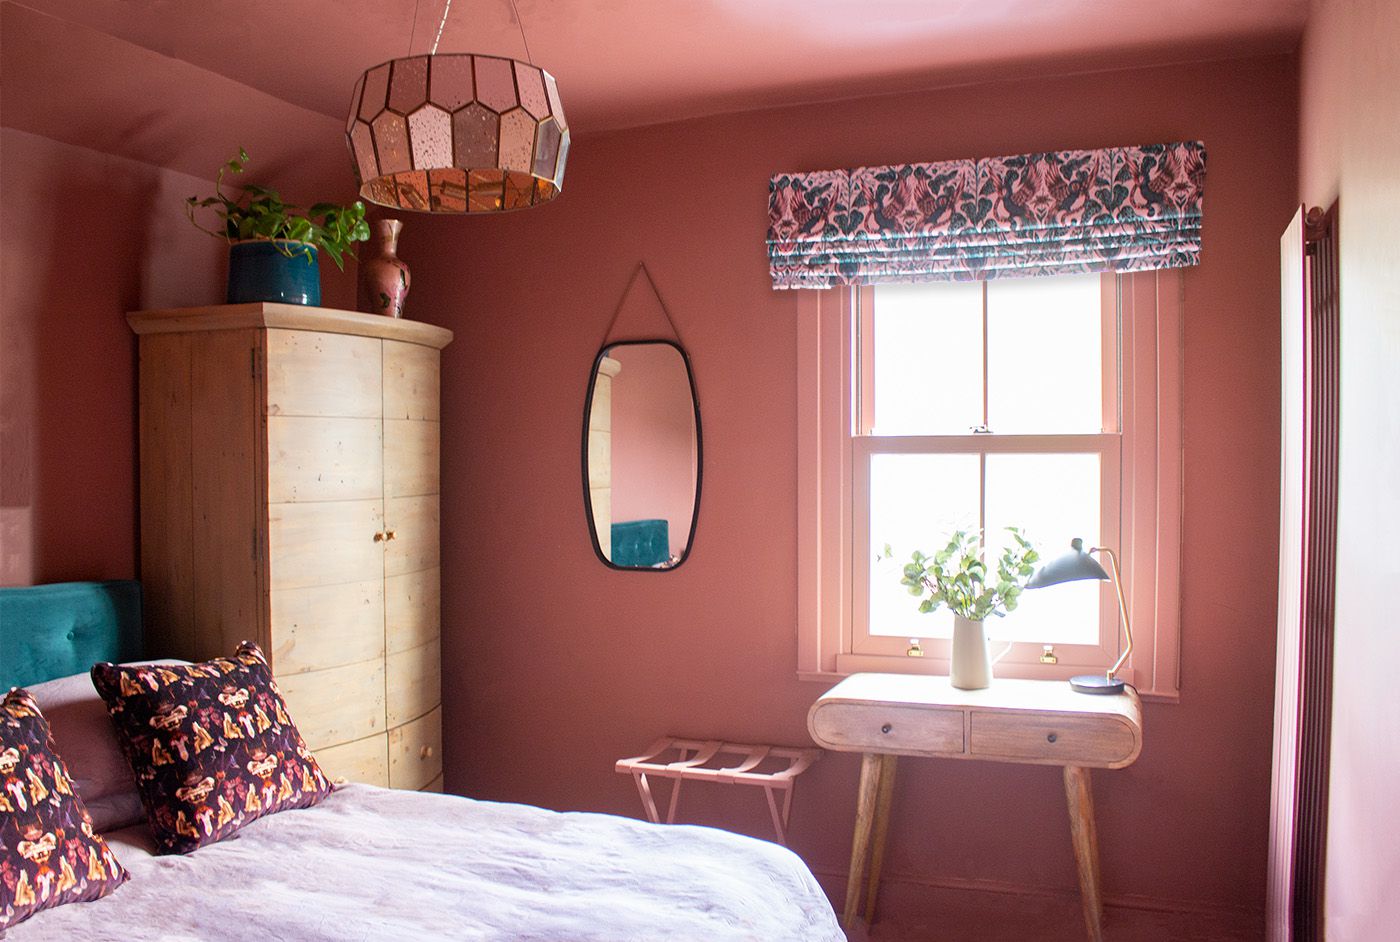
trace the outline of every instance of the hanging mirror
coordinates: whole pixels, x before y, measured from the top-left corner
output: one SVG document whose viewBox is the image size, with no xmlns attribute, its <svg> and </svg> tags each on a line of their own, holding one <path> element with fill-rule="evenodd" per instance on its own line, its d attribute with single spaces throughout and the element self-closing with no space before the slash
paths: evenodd
<svg viewBox="0 0 1400 942">
<path fill-rule="evenodd" d="M 680 565 L 689 554 L 698 513 L 701 472 L 700 412 L 689 360 L 681 346 L 668 340 L 620 341 L 603 347 L 593 365 L 584 417 L 583 466 L 587 514 L 595 552 L 611 568 L 665 572 Z"/>
</svg>

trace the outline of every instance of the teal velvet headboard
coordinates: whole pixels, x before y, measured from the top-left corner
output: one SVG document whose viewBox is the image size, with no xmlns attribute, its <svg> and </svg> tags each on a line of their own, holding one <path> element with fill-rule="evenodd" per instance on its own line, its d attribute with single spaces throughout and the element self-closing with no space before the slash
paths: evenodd
<svg viewBox="0 0 1400 942">
<path fill-rule="evenodd" d="M 611 528 L 611 561 L 614 566 L 622 568 L 653 567 L 670 559 L 668 519 L 645 519 L 612 523 Z"/>
<path fill-rule="evenodd" d="M 139 583 L 131 581 L 61 583 L 21 588 L 0 588 L 0 691 L 88 671 L 94 663 L 103 661 L 120 662 L 141 657 L 142 631 L 141 592 Z"/>
</svg>

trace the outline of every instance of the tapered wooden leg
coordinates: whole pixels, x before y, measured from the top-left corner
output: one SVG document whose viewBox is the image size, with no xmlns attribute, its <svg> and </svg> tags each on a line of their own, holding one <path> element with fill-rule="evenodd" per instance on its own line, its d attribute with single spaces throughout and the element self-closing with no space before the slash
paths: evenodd
<svg viewBox="0 0 1400 942">
<path fill-rule="evenodd" d="M 1084 916 L 1088 939 L 1092 942 L 1102 942 L 1102 909 L 1097 836 L 1089 769 L 1073 766 L 1064 766 L 1064 781 Z"/>
<path fill-rule="evenodd" d="M 857 809 L 846 898 L 843 914 L 844 923 L 847 928 L 853 927 L 859 917 L 858 908 L 862 876 L 869 849 L 876 808 L 881 756 L 874 754 L 863 754 L 857 804 Z"/>
<path fill-rule="evenodd" d="M 880 759 L 879 780 L 875 813 L 873 846 L 871 852 L 866 894 L 865 919 L 868 924 L 873 924 L 883 859 L 890 818 L 890 812 L 897 760 L 894 755 L 881 755 Z"/>
</svg>

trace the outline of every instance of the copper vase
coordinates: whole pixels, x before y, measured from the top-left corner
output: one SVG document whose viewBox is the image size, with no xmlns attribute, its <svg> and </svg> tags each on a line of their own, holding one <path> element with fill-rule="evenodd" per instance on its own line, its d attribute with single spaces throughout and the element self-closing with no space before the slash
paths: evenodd
<svg viewBox="0 0 1400 942">
<path fill-rule="evenodd" d="M 362 282 L 372 313 L 401 317 L 410 285 L 410 269 L 397 255 L 397 243 L 404 224 L 398 219 L 378 219 L 370 222 L 371 234 L 368 257 L 360 266 Z"/>
</svg>

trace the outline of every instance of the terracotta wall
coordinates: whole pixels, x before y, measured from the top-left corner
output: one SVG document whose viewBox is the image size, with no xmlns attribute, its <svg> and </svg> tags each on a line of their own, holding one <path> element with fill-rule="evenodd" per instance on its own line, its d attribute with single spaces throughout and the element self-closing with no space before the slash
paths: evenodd
<svg viewBox="0 0 1400 942">
<path fill-rule="evenodd" d="M 547 208 L 490 219 L 410 219 L 415 315 L 458 331 L 444 358 L 443 580 L 447 786 L 468 795 L 639 815 L 634 788 L 611 767 L 664 733 L 782 743 L 806 743 L 805 713 L 822 688 L 796 679 L 796 293 L 771 291 L 764 252 L 767 179 L 772 172 L 1198 138 L 1210 147 L 1203 264 L 1185 274 L 1185 534 L 1181 703 L 1147 706 L 1145 752 L 1135 767 L 1097 776 L 1104 876 L 1109 897 L 1238 910 L 1262 928 L 1270 763 L 1278 498 L 1277 240 L 1295 201 L 1295 66 L 1290 58 L 1267 58 L 992 85 L 746 113 L 577 140 L 561 200 Z M 664 576 L 610 572 L 592 557 L 576 458 L 585 387 L 598 341 L 637 261 L 645 260 L 693 356 L 705 431 L 705 487 L 694 553 L 684 568 Z M 919 898 L 924 884 L 1072 891 L 1075 881 L 1058 770 L 910 760 L 903 763 L 887 864 L 892 907 Z M 848 855 L 858 759 L 832 753 L 803 778 L 797 790 L 791 841 L 829 885 L 840 884 Z M 681 802 L 686 818 L 768 834 L 760 796 L 718 787 L 693 789 Z"/>
<path fill-rule="evenodd" d="M 227 250 L 222 242 L 198 232 L 185 220 L 184 198 L 212 189 L 208 180 L 5 127 L 0 133 L 0 204 L 5 222 L 0 228 L 0 586 L 81 579 L 130 578 L 137 576 L 136 342 L 123 316 L 129 310 L 217 303 L 223 300 Z M 349 305 L 354 282 L 326 265 L 324 290 L 329 304 Z"/>
<path fill-rule="evenodd" d="M 1339 201 L 1341 273 L 1341 432 L 1331 781 L 1325 906 L 1328 938 L 1346 942 L 1393 937 L 1400 915 L 1400 852 L 1396 840 L 1400 822 L 1393 785 L 1400 780 L 1400 699 L 1392 670 L 1400 655 L 1400 635 L 1394 628 L 1394 591 L 1400 583 L 1400 559 L 1389 546 L 1400 525 L 1400 276 L 1400 129 L 1393 117 L 1400 111 L 1400 7 L 1389 0 L 1330 0 L 1315 3 L 1301 49 L 1300 144 L 1300 199 L 1311 206 Z"/>
<path fill-rule="evenodd" d="M 203 184 L 192 177 L 6 128 L 0 132 L 0 200 L 5 222 L 0 228 L 0 586 L 77 579 L 132 578 L 136 572 L 135 343 L 123 312 L 143 308 L 219 301 L 224 267 L 218 242 L 190 230 L 180 202 Z"/>
<path fill-rule="evenodd" d="M 184 198 L 211 193 L 214 171 L 243 144 L 254 158 L 247 180 L 278 188 L 290 201 L 347 200 L 354 191 L 340 121 L 278 100 L 231 79 L 6 1 L 0 8 L 5 43 L 0 72 L 5 98 L 0 141 L 0 403 L 0 585 L 92 578 L 128 578 L 136 575 L 135 341 L 122 315 L 134 309 L 221 302 L 223 298 L 226 248 L 185 221 Z M 353 307 L 355 281 L 323 260 L 323 297 L 329 306 Z"/>
</svg>

